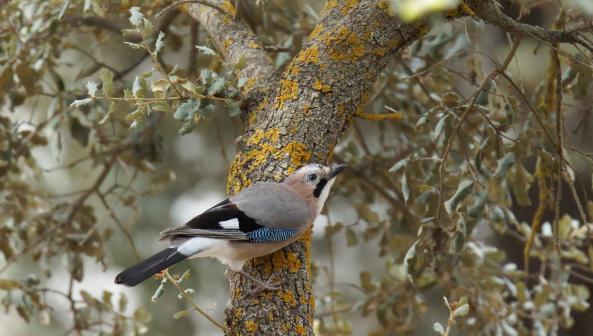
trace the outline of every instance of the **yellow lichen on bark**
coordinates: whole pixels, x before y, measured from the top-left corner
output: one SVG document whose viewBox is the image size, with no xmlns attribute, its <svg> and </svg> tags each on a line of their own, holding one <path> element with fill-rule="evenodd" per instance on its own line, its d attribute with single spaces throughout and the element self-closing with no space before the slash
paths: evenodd
<svg viewBox="0 0 593 336">
<path fill-rule="evenodd" d="M 254 41 L 250 41 L 248 44 L 248 47 L 254 49 L 260 49 L 263 47 L 260 44 Z"/>
<path fill-rule="evenodd" d="M 280 131 L 277 127 L 264 130 L 257 129 L 245 140 L 245 144 L 249 149 L 239 154 L 232 164 L 230 168 L 228 183 L 227 187 L 229 192 L 235 192 L 251 184 L 249 177 L 250 173 L 262 166 L 270 160 L 279 161 L 283 161 L 288 160 L 289 164 L 287 172 L 289 174 L 297 168 L 307 162 L 311 159 L 312 154 L 305 144 L 296 141 L 290 142 L 285 145 L 280 144 Z M 278 180 L 282 177 L 278 175 Z"/>
<path fill-rule="evenodd" d="M 319 49 L 317 45 L 314 45 L 301 51 L 296 58 L 296 60 L 305 63 L 311 63 L 315 64 L 319 63 Z"/>
<path fill-rule="evenodd" d="M 297 301 L 294 295 L 291 291 L 283 291 L 281 295 L 282 300 L 288 304 L 289 306 L 294 307 L 297 303 Z"/>
<path fill-rule="evenodd" d="M 245 327 L 248 332 L 253 333 L 257 331 L 258 329 L 258 328 L 257 324 L 253 321 L 246 321 L 245 323 Z"/>
<path fill-rule="evenodd" d="M 324 25 L 321 23 L 319 23 L 313 30 L 310 34 L 309 36 L 309 40 L 311 40 L 315 39 L 320 35 L 324 28 Z"/>
<path fill-rule="evenodd" d="M 324 44 L 329 47 L 328 53 L 330 58 L 335 61 L 346 62 L 355 62 L 363 56 L 365 55 L 365 48 L 363 43 L 356 33 L 352 32 L 346 26 L 341 26 L 335 31 L 331 31 L 324 34 Z"/>
<path fill-rule="evenodd" d="M 299 256 L 295 253 L 290 252 L 286 254 L 286 258 L 288 262 L 288 269 L 290 273 L 297 273 L 301 266 L 301 262 L 298 257 Z"/>
<path fill-rule="evenodd" d="M 281 86 L 279 95 L 276 98 L 275 107 L 279 109 L 283 108 L 286 101 L 298 99 L 299 88 L 299 84 L 295 81 L 286 79 L 282 79 L 280 84 Z"/>
<path fill-rule="evenodd" d="M 326 13 L 331 10 L 338 7 L 339 4 L 343 7 L 339 10 L 341 15 L 345 15 L 347 14 L 359 4 L 359 0 L 328 0 L 322 10 L 322 13 Z"/>
<path fill-rule="evenodd" d="M 228 38 L 223 41 L 223 46 L 224 50 L 228 50 L 229 47 L 233 45 L 234 41 L 232 39 Z"/>
<path fill-rule="evenodd" d="M 347 14 L 357 6 L 358 6 L 359 2 L 359 0 L 343 0 L 343 8 L 341 9 L 341 13 L 342 15 L 346 15 Z"/>
<path fill-rule="evenodd" d="M 290 142 L 286 147 L 286 152 L 288 152 L 290 156 L 290 163 L 291 169 L 295 169 L 304 164 L 308 162 L 311 158 L 312 153 L 308 150 L 305 144 L 298 142 Z M 290 174 L 290 169 L 289 172 Z"/>
<path fill-rule="evenodd" d="M 249 78 L 241 88 L 241 91 L 244 96 L 253 89 L 256 83 L 256 82 L 255 78 Z"/>
<path fill-rule="evenodd" d="M 222 2 L 219 7 L 226 13 L 233 17 L 236 15 L 236 9 L 234 5 L 232 4 L 230 0 L 226 0 Z"/>
<path fill-rule="evenodd" d="M 306 330 L 302 324 L 298 324 L 295 328 L 295 331 L 297 335 L 307 335 L 307 334 Z"/>
<path fill-rule="evenodd" d="M 313 89 L 325 93 L 331 92 L 331 88 L 329 85 L 322 83 L 319 79 L 315 79 L 315 81 L 313 85 Z"/>
</svg>

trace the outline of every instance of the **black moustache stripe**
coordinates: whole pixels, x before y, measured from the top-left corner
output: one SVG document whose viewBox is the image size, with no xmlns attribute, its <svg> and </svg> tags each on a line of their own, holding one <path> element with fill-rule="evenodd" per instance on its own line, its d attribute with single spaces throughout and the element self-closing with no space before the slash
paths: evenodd
<svg viewBox="0 0 593 336">
<path fill-rule="evenodd" d="M 319 197 L 324 188 L 328 181 L 326 178 L 322 178 L 318 183 L 313 193 L 313 195 L 317 198 Z"/>
</svg>

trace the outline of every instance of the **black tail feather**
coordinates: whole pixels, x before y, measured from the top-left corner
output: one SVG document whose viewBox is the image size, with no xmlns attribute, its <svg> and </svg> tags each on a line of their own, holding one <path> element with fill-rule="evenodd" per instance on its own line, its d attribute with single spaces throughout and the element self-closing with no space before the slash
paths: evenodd
<svg viewBox="0 0 593 336">
<path fill-rule="evenodd" d="M 187 257 L 178 252 L 176 248 L 167 248 L 140 262 L 128 268 L 116 276 L 115 281 L 116 284 L 121 284 L 132 287 L 147 279 L 157 273 L 187 258 Z"/>
</svg>

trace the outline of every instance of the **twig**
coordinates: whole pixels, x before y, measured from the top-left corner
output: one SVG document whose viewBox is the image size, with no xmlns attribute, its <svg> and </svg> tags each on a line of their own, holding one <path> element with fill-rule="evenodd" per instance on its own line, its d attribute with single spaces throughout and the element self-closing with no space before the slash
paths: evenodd
<svg viewBox="0 0 593 336">
<path fill-rule="evenodd" d="M 554 45 L 560 43 L 564 43 L 579 44 L 593 52 L 593 48 L 583 41 L 578 31 L 568 30 L 551 30 L 536 26 L 519 22 L 509 17 L 502 12 L 495 1 L 470 0 L 466 0 L 465 4 L 469 6 L 477 16 L 485 21 L 494 25 L 508 32 L 521 36 L 529 37 Z"/>
<path fill-rule="evenodd" d="M 175 280 L 170 274 L 166 268 L 163 272 L 167 279 L 177 288 L 180 293 L 185 299 L 193 308 L 195 310 L 199 313 L 209 321 L 226 333 L 227 332 L 227 328 L 215 320 L 204 311 L 197 306 L 197 305 L 181 286 L 178 281 Z"/>
<path fill-rule="evenodd" d="M 121 230 L 129 244 L 136 259 L 141 261 L 141 258 L 136 246 L 133 238 L 130 232 L 123 224 L 116 215 L 112 208 L 109 205 L 105 198 L 105 195 L 101 193 L 97 189 L 96 193 L 100 200 L 103 205 L 108 212 L 110 216 Z"/>
<path fill-rule="evenodd" d="M 157 58 L 155 53 L 152 52 L 148 44 L 147 40 L 143 36 L 143 40 L 142 40 L 144 48 L 148 53 L 153 63 L 170 84 L 171 86 L 176 92 L 179 97 L 183 97 L 181 93 L 175 84 L 174 84 L 169 75 L 163 68 L 160 62 Z"/>
<path fill-rule="evenodd" d="M 193 0 L 186 0 L 182 1 L 179 1 L 168 6 L 164 8 L 154 16 L 157 18 L 163 14 L 171 9 L 184 4 L 200 4 L 214 9 L 225 15 L 229 14 L 227 13 L 221 8 L 215 5 L 208 2 L 209 1 Z"/>
<path fill-rule="evenodd" d="M 549 194 L 548 187 L 545 180 L 547 173 L 546 167 L 541 158 L 538 158 L 536 165 L 536 169 L 534 174 L 537 178 L 539 191 L 538 201 L 538 205 L 532 219 L 530 234 L 525 244 L 523 251 L 523 258 L 525 273 L 527 277 L 529 274 L 529 262 L 530 252 L 536 235 L 542 223 L 547 201 Z"/>
<path fill-rule="evenodd" d="M 402 113 L 400 112 L 389 113 L 381 114 L 375 113 L 359 112 L 354 115 L 358 118 L 375 121 L 392 120 L 401 120 L 402 118 Z"/>
<path fill-rule="evenodd" d="M 552 66 L 555 72 L 555 82 L 556 88 L 555 92 L 556 100 L 556 124 L 557 142 L 556 146 L 558 158 L 557 159 L 558 174 L 557 181 L 557 190 L 555 203 L 554 236 L 554 244 L 557 254 L 560 255 L 559 230 L 560 205 L 562 194 L 562 173 L 564 165 L 563 148 L 564 141 L 563 138 L 563 131 L 562 98 L 562 80 L 561 67 L 558 52 L 553 49 L 552 52 Z"/>
</svg>

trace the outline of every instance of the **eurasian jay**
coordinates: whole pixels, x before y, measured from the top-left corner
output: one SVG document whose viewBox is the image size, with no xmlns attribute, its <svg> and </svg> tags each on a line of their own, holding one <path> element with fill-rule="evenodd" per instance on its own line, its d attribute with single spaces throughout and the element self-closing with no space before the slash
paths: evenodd
<svg viewBox="0 0 593 336">
<path fill-rule="evenodd" d="M 344 170 L 345 165 L 336 165 L 332 167 L 316 164 L 309 164 L 300 168 L 282 182 L 257 182 L 212 207 L 183 225 L 162 232 L 160 239 L 170 241 L 169 247 L 128 268 L 116 276 L 115 283 L 130 286 L 134 286 L 161 271 L 187 258 L 204 257 L 215 257 L 233 271 L 241 273 L 263 289 L 278 289 L 269 282 L 263 282 L 242 271 L 245 261 L 258 257 L 270 254 L 288 245 L 294 241 L 311 226 L 322 209 L 337 175 Z"/>
</svg>

